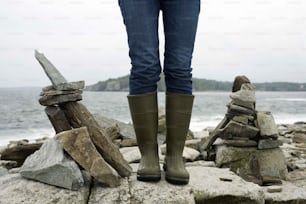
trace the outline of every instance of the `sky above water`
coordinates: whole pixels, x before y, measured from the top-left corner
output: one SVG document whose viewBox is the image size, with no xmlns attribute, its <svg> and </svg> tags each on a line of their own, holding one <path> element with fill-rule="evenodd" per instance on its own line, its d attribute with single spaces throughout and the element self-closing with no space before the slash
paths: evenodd
<svg viewBox="0 0 306 204">
<path fill-rule="evenodd" d="M 44 53 L 69 81 L 85 80 L 87 84 L 92 84 L 100 80 L 122 76 L 128 74 L 131 66 L 128 54 L 127 40 L 124 26 L 118 4 L 118 0 L 60 0 L 0 0 L 0 87 L 43 86 L 51 84 L 34 57 L 34 49 Z M 243 74 L 248 76 L 253 82 L 280 81 L 306 82 L 306 0 L 202 0 L 200 17 L 192 67 L 194 77 L 227 81 L 232 81 L 235 76 Z M 160 49 L 163 54 L 163 29 L 160 25 Z"/>
</svg>

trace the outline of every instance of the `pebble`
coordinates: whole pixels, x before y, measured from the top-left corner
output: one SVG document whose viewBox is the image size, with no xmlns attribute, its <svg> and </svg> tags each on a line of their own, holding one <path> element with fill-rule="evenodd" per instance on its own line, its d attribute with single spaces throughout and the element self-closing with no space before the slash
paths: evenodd
<svg viewBox="0 0 306 204">
<path fill-rule="evenodd" d="M 271 193 L 275 193 L 280 192 L 282 191 L 282 187 L 280 186 L 270 186 L 267 188 L 267 192 Z"/>
</svg>

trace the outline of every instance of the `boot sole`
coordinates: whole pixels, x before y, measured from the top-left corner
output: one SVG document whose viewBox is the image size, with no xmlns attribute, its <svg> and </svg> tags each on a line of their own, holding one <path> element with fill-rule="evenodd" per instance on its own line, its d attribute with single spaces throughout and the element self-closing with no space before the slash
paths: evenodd
<svg viewBox="0 0 306 204">
<path fill-rule="evenodd" d="M 161 180 L 161 176 L 159 175 L 137 175 L 137 180 L 141 181 L 150 182 L 157 182 Z"/>
<path fill-rule="evenodd" d="M 167 182 L 168 182 L 175 185 L 187 185 L 189 183 L 189 179 L 186 179 L 175 177 L 166 176 L 165 178 Z"/>
</svg>

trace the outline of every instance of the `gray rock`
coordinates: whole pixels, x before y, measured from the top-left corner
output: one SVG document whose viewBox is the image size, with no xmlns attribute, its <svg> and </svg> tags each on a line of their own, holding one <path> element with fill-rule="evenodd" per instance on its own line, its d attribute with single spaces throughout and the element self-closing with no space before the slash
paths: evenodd
<svg viewBox="0 0 306 204">
<path fill-rule="evenodd" d="M 225 168 L 223 167 L 229 168 L 233 171 L 238 173 L 241 172 L 246 175 L 253 175 L 262 178 L 264 183 L 279 183 L 280 179 L 285 179 L 288 172 L 285 158 L 281 149 L 280 148 L 261 150 L 257 150 L 257 148 L 242 148 L 234 147 L 218 146 L 216 156 L 216 166 Z"/>
<path fill-rule="evenodd" d="M 40 149 L 26 159 L 23 165 L 20 170 L 21 175 L 24 177 L 52 185 L 61 187 L 73 190 L 78 190 L 84 185 L 84 181 L 81 173 L 79 169 L 77 164 L 66 155 L 65 155 L 62 147 L 56 139 L 50 139 L 44 143 Z"/>
<path fill-rule="evenodd" d="M 236 76 L 234 80 L 232 88 L 232 92 L 235 92 L 240 90 L 242 85 L 243 84 L 247 83 L 251 83 L 249 79 L 246 76 L 242 75 L 240 76 Z"/>
<path fill-rule="evenodd" d="M 259 140 L 258 145 L 258 149 L 262 150 L 265 149 L 269 149 L 276 148 L 282 145 L 282 141 L 278 140 L 266 139 L 262 139 L 264 140 Z"/>
<path fill-rule="evenodd" d="M 260 204 L 264 203 L 263 194 L 262 190 L 258 185 L 245 181 L 241 178 L 232 172 L 227 169 L 212 168 L 206 167 L 188 167 L 187 169 L 191 175 L 189 185 L 191 187 L 194 194 L 194 198 L 196 203 L 237 203 Z"/>
<path fill-rule="evenodd" d="M 203 130 L 199 132 L 194 132 L 194 139 L 199 139 L 208 138 L 209 136 L 209 131 L 205 130 Z"/>
<path fill-rule="evenodd" d="M 0 177 L 1 177 L 8 174 L 8 170 L 6 168 L 0 167 Z"/>
<path fill-rule="evenodd" d="M 9 170 L 10 175 L 11 174 L 18 173 L 20 172 L 20 167 L 16 168 L 13 168 Z"/>
<path fill-rule="evenodd" d="M 278 130 L 275 121 L 271 112 L 263 111 L 258 111 L 256 115 L 257 115 L 257 119 L 255 123 L 260 130 L 260 135 L 263 136 L 269 136 L 278 135 Z"/>
<path fill-rule="evenodd" d="M 193 161 L 197 159 L 200 155 L 200 152 L 194 149 L 188 147 L 184 147 L 183 152 L 183 157 L 185 161 Z M 166 146 L 165 144 L 160 146 L 161 153 L 164 155 L 166 154 Z"/>
<path fill-rule="evenodd" d="M 76 94 L 81 94 L 84 92 L 80 90 L 77 90 L 65 91 L 53 89 L 52 90 L 44 91 L 40 93 L 40 96 L 56 96 L 61 95 Z"/>
<path fill-rule="evenodd" d="M 280 186 L 269 186 L 268 188 L 267 186 L 267 191 L 268 193 L 272 193 L 281 192 L 282 191 L 282 187 Z"/>
<path fill-rule="evenodd" d="M 214 161 L 208 161 L 200 160 L 198 161 L 190 162 L 186 162 L 185 165 L 187 167 L 195 166 L 202 167 L 216 167 L 216 165 Z"/>
<path fill-rule="evenodd" d="M 60 90 L 73 90 L 84 89 L 85 85 L 85 81 L 78 81 L 74 82 L 62 83 L 56 85 L 55 88 L 55 89 Z"/>
<path fill-rule="evenodd" d="M 284 182 L 282 185 L 282 190 L 281 192 L 269 193 L 267 189 L 268 188 L 264 189 L 265 204 L 282 204 L 286 203 L 299 204 L 306 203 L 306 192 L 305 190 L 294 185 L 290 183 Z"/>
<path fill-rule="evenodd" d="M 43 96 L 39 99 L 39 103 L 44 106 L 51 106 L 60 104 L 69 102 L 73 102 L 82 100 L 82 95 L 77 93 L 75 94 L 60 95 L 52 96 Z"/>
<path fill-rule="evenodd" d="M 121 148 L 120 151 L 122 154 L 125 160 L 129 163 L 138 163 L 140 161 L 141 157 L 141 156 L 138 146 L 134 146 L 136 147 L 129 147 Z"/>
<path fill-rule="evenodd" d="M 4 160 L 0 160 L 0 167 L 3 167 L 7 169 L 11 169 L 12 168 L 17 167 L 17 162 L 15 161 Z"/>
<path fill-rule="evenodd" d="M 235 115 L 241 114 L 244 115 L 248 115 L 253 116 L 255 114 L 255 110 L 250 109 L 245 107 L 240 106 L 233 103 L 229 103 L 231 104 L 228 104 L 228 113 Z"/>
<path fill-rule="evenodd" d="M 185 145 L 185 147 L 188 147 L 196 150 L 199 151 L 201 146 L 203 145 L 203 140 L 201 139 L 193 139 L 191 140 L 186 140 Z"/>
<path fill-rule="evenodd" d="M 232 120 L 222 129 L 217 130 L 219 131 L 220 138 L 225 139 L 230 139 L 234 137 L 250 138 L 254 138 L 257 134 L 260 131 L 257 128 L 249 125 L 245 125 Z"/>
<path fill-rule="evenodd" d="M 130 185 L 131 199 L 131 203 L 148 204 L 166 204 L 170 203 L 183 204 L 187 204 L 185 203 L 191 204 L 195 203 L 192 191 L 189 185 L 187 186 L 178 186 L 170 184 L 163 180 L 157 183 L 141 182 L 137 181 L 135 175 L 131 175 L 129 183 Z M 196 181 L 199 182 L 200 180 Z"/>
<path fill-rule="evenodd" d="M 86 170 L 98 181 L 111 187 L 115 187 L 119 185 L 119 180 L 117 172 L 108 164 L 97 150 L 90 137 L 88 132 L 87 127 L 83 127 L 79 128 L 76 128 L 72 130 L 62 132 L 56 135 L 63 146 L 66 152 L 81 166 Z"/>
<path fill-rule="evenodd" d="M 292 137 L 293 142 L 298 143 L 306 143 L 306 134 L 302 133 L 294 133 L 293 139 Z"/>
<path fill-rule="evenodd" d="M 113 127 L 117 125 L 118 125 L 120 132 L 121 137 L 124 138 L 136 138 L 133 126 L 132 124 L 127 124 L 114 119 L 109 118 L 99 115 L 94 115 L 95 118 L 101 127 L 106 128 Z"/>
<path fill-rule="evenodd" d="M 223 143 L 228 146 L 239 147 L 257 147 L 257 142 L 253 140 L 245 139 L 234 139 L 232 140 L 224 140 Z"/>
<path fill-rule="evenodd" d="M 129 184 L 127 178 L 122 178 L 120 184 L 121 185 L 116 188 L 106 188 L 98 183 L 96 182 L 92 188 L 88 203 L 89 204 L 114 204 L 118 203 L 123 204 L 128 204 L 132 203 L 130 201 L 131 197 Z"/>
<path fill-rule="evenodd" d="M 232 119 L 233 121 L 241 123 L 247 125 L 249 120 L 248 116 L 242 115 L 238 116 L 234 116 Z"/>
<path fill-rule="evenodd" d="M 89 188 L 90 184 L 86 183 L 80 190 L 76 191 L 67 190 L 65 189 L 52 186 L 26 179 L 25 179 L 18 174 L 9 174 L 0 178 L 0 204 L 18 204 L 22 203 L 27 204 L 45 204 L 49 203 L 63 204 L 86 204 L 88 199 L 89 193 Z"/>
<path fill-rule="evenodd" d="M 245 108 L 253 109 L 253 111 L 255 107 L 254 105 L 256 101 L 256 98 L 255 93 L 256 89 L 254 85 L 249 83 L 246 83 L 241 85 L 241 89 L 238 91 L 234 92 L 230 94 L 230 98 L 232 99 L 233 103 L 237 105 L 247 107 Z"/>
</svg>

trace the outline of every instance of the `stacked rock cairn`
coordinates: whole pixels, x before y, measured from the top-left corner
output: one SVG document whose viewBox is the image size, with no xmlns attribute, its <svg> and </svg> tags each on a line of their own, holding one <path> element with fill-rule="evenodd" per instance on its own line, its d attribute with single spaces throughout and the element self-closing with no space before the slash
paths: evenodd
<svg viewBox="0 0 306 204">
<path fill-rule="evenodd" d="M 246 76 L 237 76 L 233 84 L 230 103 L 227 105 L 228 109 L 223 120 L 218 125 L 211 133 L 201 148 L 203 152 L 206 152 L 206 160 L 215 160 L 218 167 L 222 167 L 229 168 L 236 173 L 245 179 L 261 185 L 276 183 L 280 183 L 282 179 L 286 178 L 287 171 L 285 159 L 283 153 L 279 147 L 283 144 L 278 138 L 278 130 L 273 117 L 271 113 L 267 111 L 257 111 L 256 106 L 255 87 Z"/>
<path fill-rule="evenodd" d="M 235 80 L 233 86 L 232 93 L 230 94 L 231 102 L 227 106 L 228 110 L 224 119 L 215 130 L 219 132 L 220 138 L 224 139 L 224 143 L 229 146 L 244 147 L 256 147 L 260 150 L 261 149 L 267 149 L 276 148 L 283 144 L 278 138 L 278 130 L 271 112 L 267 111 L 256 111 L 256 99 L 255 92 L 256 90 L 255 85 L 253 85 L 247 77 L 243 76 L 238 76 Z"/>
</svg>

